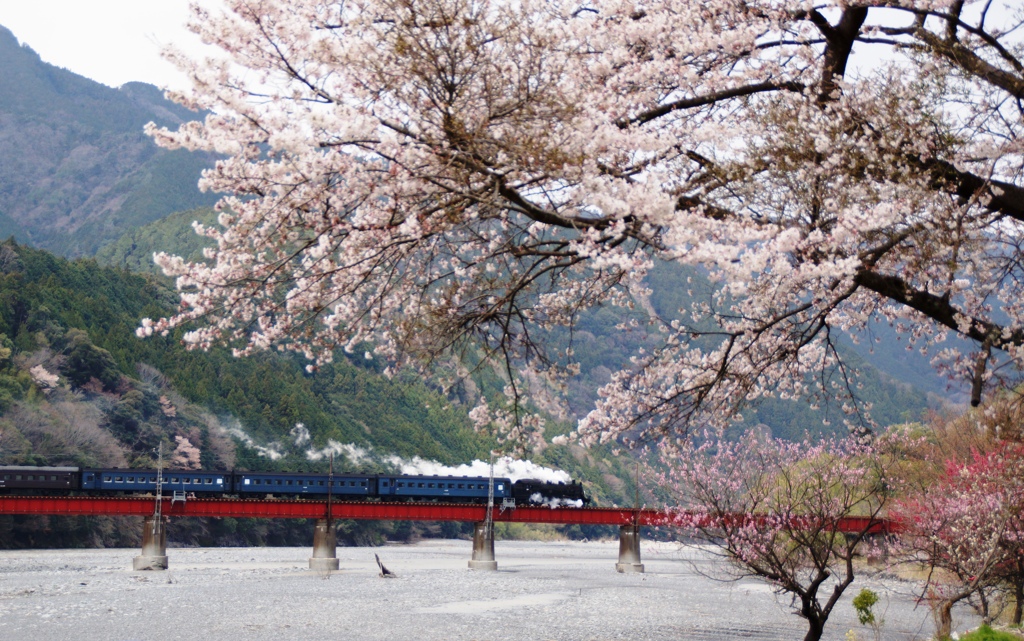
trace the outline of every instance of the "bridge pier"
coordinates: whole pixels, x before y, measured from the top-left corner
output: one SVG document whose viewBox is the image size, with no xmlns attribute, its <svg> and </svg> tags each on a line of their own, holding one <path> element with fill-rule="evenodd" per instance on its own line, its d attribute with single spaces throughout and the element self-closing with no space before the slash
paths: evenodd
<svg viewBox="0 0 1024 641">
<path fill-rule="evenodd" d="M 166 525 L 164 517 L 144 516 L 141 554 L 133 558 L 133 570 L 137 571 L 146 570 L 166 570 L 168 566 L 168 559 L 166 555 Z"/>
<path fill-rule="evenodd" d="M 323 518 L 316 521 L 314 532 L 313 547 L 313 553 L 309 560 L 309 569 L 317 571 L 335 571 L 339 569 L 340 565 L 336 552 L 336 531 L 333 524 L 333 520 Z"/>
<path fill-rule="evenodd" d="M 644 573 L 644 566 L 641 562 L 640 549 L 639 545 L 640 541 L 640 525 L 624 525 L 620 526 L 620 535 L 619 560 L 615 567 L 618 573 Z"/>
<path fill-rule="evenodd" d="M 497 564 L 494 553 L 494 535 L 493 522 L 476 522 L 474 530 L 472 558 L 468 563 L 470 569 L 475 569 L 493 571 L 497 570 Z"/>
</svg>

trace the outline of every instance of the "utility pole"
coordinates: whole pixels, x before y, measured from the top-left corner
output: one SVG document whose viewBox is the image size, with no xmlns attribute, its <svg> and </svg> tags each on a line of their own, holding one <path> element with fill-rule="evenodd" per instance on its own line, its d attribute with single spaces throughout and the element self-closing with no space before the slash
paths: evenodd
<svg viewBox="0 0 1024 641">
<path fill-rule="evenodd" d="M 153 525 L 153 531 L 154 537 L 157 533 L 158 523 L 162 523 L 162 487 L 163 483 L 162 466 L 162 439 L 158 446 L 157 459 L 156 494 L 155 507 Z"/>
<path fill-rule="evenodd" d="M 485 526 L 493 538 L 493 518 L 494 496 L 494 452 L 492 448 L 490 452 L 489 479 L 488 492 L 488 506 L 485 518 Z"/>
<path fill-rule="evenodd" d="M 329 476 L 328 491 L 326 517 L 328 522 L 329 528 L 332 520 L 332 504 L 333 482 L 333 463 L 334 455 L 332 451 L 329 460 Z"/>
</svg>

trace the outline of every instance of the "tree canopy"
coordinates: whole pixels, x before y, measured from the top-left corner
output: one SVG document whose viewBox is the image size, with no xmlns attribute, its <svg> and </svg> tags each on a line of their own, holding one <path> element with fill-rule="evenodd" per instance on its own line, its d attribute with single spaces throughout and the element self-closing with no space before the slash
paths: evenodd
<svg viewBox="0 0 1024 641">
<path fill-rule="evenodd" d="M 660 342 L 643 350 L 602 389 L 602 401 L 577 429 L 585 440 L 684 433 L 693 423 L 725 423 L 750 402 L 769 396 L 839 402 L 859 426 L 871 427 L 869 408 L 857 399 L 855 378 L 837 350 L 838 336 L 861 332 L 874 320 L 892 323 L 917 347 L 931 350 L 936 367 L 973 382 L 975 403 L 986 385 L 1002 385 L 1024 356 L 1024 276 L 1020 263 L 1024 200 L 1021 129 L 1024 94 L 1020 7 L 959 0 L 793 3 L 760 1 L 360 0 L 350 2 L 227 0 L 222 14 L 194 6 L 191 28 L 223 54 L 203 61 L 168 53 L 192 78 L 193 88 L 171 97 L 209 116 L 174 130 L 149 127 L 158 144 L 226 154 L 200 184 L 223 193 L 218 224 L 196 228 L 216 242 L 203 264 L 159 254 L 156 262 L 177 279 L 183 301 L 176 316 L 142 322 L 142 336 L 198 320 L 185 339 L 195 347 L 232 343 L 240 355 L 277 345 L 325 363 L 336 348 L 373 349 L 386 358 L 429 357 L 471 345 L 508 366 L 511 400 L 519 399 L 521 370 L 572 372 L 572 350 L 540 341 L 545 327 L 571 324 L 580 310 L 594 305 L 643 303 L 646 272 L 655 260 L 691 265 L 720 285 L 711 296 L 660 322 Z M 968 340 L 969 350 L 945 341 L 955 334 Z"/>
</svg>

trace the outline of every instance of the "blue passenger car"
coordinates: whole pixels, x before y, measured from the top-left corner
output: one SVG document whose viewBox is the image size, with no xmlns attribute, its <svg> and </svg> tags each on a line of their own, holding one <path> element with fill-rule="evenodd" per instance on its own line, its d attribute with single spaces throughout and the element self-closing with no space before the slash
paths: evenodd
<svg viewBox="0 0 1024 641">
<path fill-rule="evenodd" d="M 111 468 L 107 469 L 83 469 L 82 474 L 82 489 L 124 493 L 155 492 L 157 484 L 157 470 L 149 469 L 132 469 Z M 185 492 L 193 494 L 222 494 L 230 490 L 231 472 L 219 471 L 185 470 L 162 470 L 162 493 L 169 494 L 176 492 Z"/>
<path fill-rule="evenodd" d="M 236 472 L 234 476 L 234 487 L 232 491 L 242 496 L 265 495 L 269 494 L 325 497 L 330 493 L 341 500 L 377 496 L 377 477 L 373 475 L 353 475 L 347 474 L 330 476 L 325 474 L 246 472 Z"/>
<path fill-rule="evenodd" d="M 469 502 L 482 503 L 487 502 L 489 479 L 485 477 L 419 476 L 402 475 L 398 476 L 380 476 L 378 482 L 378 494 L 382 500 L 407 500 Z M 499 502 L 504 498 L 511 496 L 511 481 L 507 478 L 494 478 L 494 499 Z"/>
</svg>

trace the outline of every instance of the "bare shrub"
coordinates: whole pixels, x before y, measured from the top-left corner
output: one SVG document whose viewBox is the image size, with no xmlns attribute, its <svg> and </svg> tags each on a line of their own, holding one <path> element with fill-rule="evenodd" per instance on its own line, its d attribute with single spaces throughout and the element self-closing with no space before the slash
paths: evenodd
<svg viewBox="0 0 1024 641">
<path fill-rule="evenodd" d="M 114 437 L 102 428 L 103 412 L 87 403 L 63 401 L 54 403 L 44 403 L 35 408 L 23 403 L 14 404 L 8 415 L 10 421 L 19 426 L 21 432 L 31 445 L 33 453 L 56 465 L 90 463 L 114 466 L 125 466 L 127 462 L 124 452 Z"/>
<path fill-rule="evenodd" d="M 205 413 L 201 417 L 207 428 L 207 432 L 205 442 L 216 458 L 223 467 L 230 469 L 234 467 L 236 459 L 236 448 L 235 443 L 219 420 L 211 414 Z"/>
<path fill-rule="evenodd" d="M 146 384 L 161 390 L 164 390 L 170 386 L 169 380 L 164 374 L 154 367 L 144 363 L 140 363 L 136 365 L 136 371 L 139 376 L 139 380 Z"/>
</svg>

